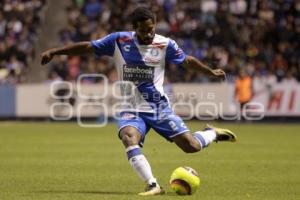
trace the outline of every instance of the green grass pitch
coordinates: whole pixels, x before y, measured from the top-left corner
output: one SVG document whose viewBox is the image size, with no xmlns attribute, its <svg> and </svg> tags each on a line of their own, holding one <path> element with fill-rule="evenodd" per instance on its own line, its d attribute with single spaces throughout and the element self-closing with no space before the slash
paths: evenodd
<svg viewBox="0 0 300 200">
<path fill-rule="evenodd" d="M 81 128 L 76 124 L 70 123 L 40 123 L 36 122 L 28 123 L 0 122 L 0 200 L 68 200 L 91 199 L 100 200 L 107 199 L 111 200 L 132 199 L 157 199 L 232 200 L 243 200 L 247 199 L 264 200 L 287 200 L 300 199 L 300 124 L 214 124 L 232 129 L 238 136 L 238 143 L 221 143 L 213 144 L 201 152 L 194 154 L 185 154 L 174 144 L 170 143 L 152 131 L 147 136 L 143 151 L 151 163 L 153 171 L 159 182 L 167 191 L 167 195 L 151 197 L 141 197 L 136 194 L 142 191 L 145 186 L 129 166 L 124 149 L 116 133 L 117 129 L 114 124 L 110 124 L 104 128 L 91 129 Z M 179 166 L 190 166 L 197 170 L 201 179 L 201 185 L 198 191 L 193 196 L 181 197 L 172 192 L 168 183 L 172 171 Z M 203 127 L 204 123 L 190 122 L 189 127 L 194 131 Z"/>
</svg>

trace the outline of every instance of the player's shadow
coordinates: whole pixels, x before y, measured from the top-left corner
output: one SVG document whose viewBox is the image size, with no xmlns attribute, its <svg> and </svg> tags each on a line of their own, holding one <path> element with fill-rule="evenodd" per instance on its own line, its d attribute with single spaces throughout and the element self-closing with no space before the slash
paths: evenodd
<svg viewBox="0 0 300 200">
<path fill-rule="evenodd" d="M 72 194 L 76 193 L 79 194 L 87 194 L 104 195 L 132 195 L 137 193 L 130 192 L 114 191 L 79 191 L 57 190 L 41 190 L 39 191 L 32 191 L 35 193 L 53 194 Z"/>
<path fill-rule="evenodd" d="M 80 191 L 82 190 L 78 191 L 58 190 L 41 190 L 39 191 L 32 191 L 35 193 L 53 194 L 75 194 L 73 193 L 82 194 L 87 194 L 104 195 L 137 195 L 137 193 L 135 192 L 131 192 L 113 191 Z M 163 196 L 179 196 L 174 193 L 170 193 L 168 192 Z"/>
</svg>

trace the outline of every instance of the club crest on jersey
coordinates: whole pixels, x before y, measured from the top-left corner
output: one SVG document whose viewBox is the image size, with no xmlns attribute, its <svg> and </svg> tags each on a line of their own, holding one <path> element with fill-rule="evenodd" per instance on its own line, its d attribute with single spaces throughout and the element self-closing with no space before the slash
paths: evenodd
<svg viewBox="0 0 300 200">
<path fill-rule="evenodd" d="M 144 56 L 144 62 L 153 64 L 158 64 L 160 62 L 161 58 L 160 59 L 161 54 L 161 50 L 158 48 L 151 48 L 150 51 L 147 52 Z"/>
<path fill-rule="evenodd" d="M 155 48 L 152 48 L 150 52 L 151 56 L 156 57 L 160 56 L 159 55 L 159 49 Z"/>
</svg>

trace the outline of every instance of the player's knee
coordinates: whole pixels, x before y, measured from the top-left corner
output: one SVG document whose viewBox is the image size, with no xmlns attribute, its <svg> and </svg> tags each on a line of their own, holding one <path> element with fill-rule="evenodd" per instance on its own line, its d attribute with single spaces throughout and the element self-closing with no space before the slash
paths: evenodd
<svg viewBox="0 0 300 200">
<path fill-rule="evenodd" d="M 127 146 L 134 145 L 138 143 L 136 140 L 136 137 L 130 132 L 124 132 L 121 137 L 123 143 Z"/>
<path fill-rule="evenodd" d="M 120 133 L 121 139 L 123 143 L 126 147 L 134 145 L 137 145 L 139 143 L 140 139 L 140 135 L 136 129 L 132 127 L 126 127 L 122 130 L 121 131 L 121 135 Z"/>
</svg>

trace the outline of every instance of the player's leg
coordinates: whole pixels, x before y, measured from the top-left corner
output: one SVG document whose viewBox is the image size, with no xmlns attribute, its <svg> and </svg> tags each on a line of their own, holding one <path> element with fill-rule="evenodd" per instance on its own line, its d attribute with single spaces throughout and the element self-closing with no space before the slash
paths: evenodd
<svg viewBox="0 0 300 200">
<path fill-rule="evenodd" d="M 143 120 L 139 117 L 131 113 L 122 113 L 123 115 L 119 121 L 118 126 L 119 124 L 119 136 L 123 143 L 126 149 L 127 156 L 130 164 L 136 172 L 141 179 L 147 183 L 146 192 L 140 193 L 140 195 L 152 195 L 161 194 L 164 192 L 157 182 L 156 178 L 153 176 L 152 172 L 151 167 L 145 156 L 143 154 L 141 150 L 141 146 L 143 143 L 145 136 L 149 129 Z"/>
<path fill-rule="evenodd" d="M 136 172 L 141 179 L 145 182 L 150 185 L 157 182 L 152 173 L 152 171 L 149 163 L 146 158 L 143 154 L 139 145 L 140 142 L 142 137 L 141 134 L 138 129 L 130 125 L 125 127 L 120 130 L 120 136 L 123 143 L 126 149 L 127 157 L 130 164 Z"/>
<path fill-rule="evenodd" d="M 199 151 L 209 144 L 208 143 L 212 142 L 216 135 L 214 131 L 208 130 L 204 132 L 198 132 L 191 134 L 189 130 L 183 121 L 179 116 L 174 113 L 170 107 L 166 107 L 161 109 L 159 113 L 155 114 L 147 114 L 145 119 L 147 123 L 149 123 L 154 130 L 165 138 L 170 141 L 174 141 L 183 151 L 187 153 L 191 153 Z M 206 140 L 208 141 L 206 143 L 202 142 Z"/>
<path fill-rule="evenodd" d="M 203 131 L 197 131 L 194 133 L 190 133 L 185 124 L 180 117 L 175 114 L 169 107 L 167 107 L 161 110 L 160 115 L 146 118 L 146 122 L 150 124 L 154 130 L 167 139 L 176 143 L 184 152 L 191 153 L 199 151 L 207 146 L 214 141 L 236 141 L 236 136 L 232 132 L 227 129 L 223 129 L 217 128 L 211 126 L 207 126 Z"/>
<path fill-rule="evenodd" d="M 200 151 L 202 148 L 202 146 L 200 144 L 193 136 L 190 132 L 187 132 L 180 134 L 173 137 L 172 139 L 178 147 L 182 149 L 185 153 L 192 153 Z"/>
<path fill-rule="evenodd" d="M 204 131 L 198 131 L 194 133 L 186 132 L 182 134 L 177 135 L 173 137 L 171 137 L 172 139 L 178 147 L 180 147 L 184 152 L 189 153 L 193 153 L 205 148 L 206 147 L 216 139 L 216 132 L 213 130 L 206 130 Z"/>
<path fill-rule="evenodd" d="M 194 133 L 186 132 L 182 134 L 176 135 L 173 137 L 171 137 L 172 139 L 176 144 L 178 146 L 185 152 L 187 153 L 191 153 L 199 151 L 204 148 L 208 146 L 208 145 L 213 142 L 224 141 L 236 142 L 236 137 L 234 133 L 227 129 L 223 129 L 214 127 L 210 125 L 207 125 L 205 129 L 202 131 L 197 131 Z"/>
</svg>

